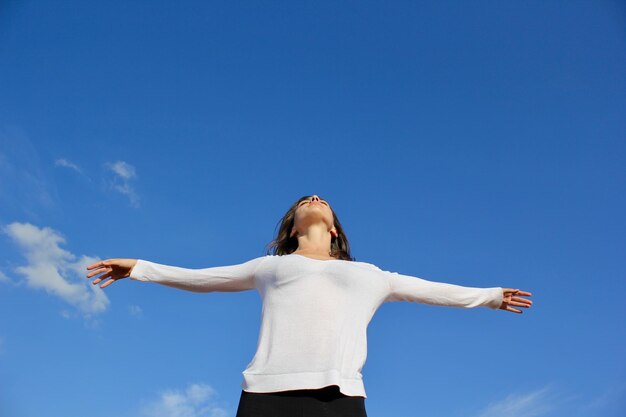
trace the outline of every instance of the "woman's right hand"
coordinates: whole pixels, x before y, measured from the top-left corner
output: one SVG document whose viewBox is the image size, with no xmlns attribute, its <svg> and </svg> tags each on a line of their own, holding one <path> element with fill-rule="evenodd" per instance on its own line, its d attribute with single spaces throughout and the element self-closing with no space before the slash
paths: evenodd
<svg viewBox="0 0 626 417">
<path fill-rule="evenodd" d="M 517 309 L 510 306 L 516 306 L 525 308 L 529 308 L 532 306 L 533 302 L 520 296 L 533 296 L 530 292 L 523 291 L 518 289 L 508 288 L 503 288 L 503 300 L 499 309 L 501 309 L 521 314 L 522 310 Z"/>
<path fill-rule="evenodd" d="M 97 268 L 86 275 L 87 279 L 102 273 L 104 274 L 99 276 L 91 283 L 95 285 L 107 278 L 111 278 L 99 287 L 101 288 L 105 288 L 112 283 L 120 279 L 129 277 L 132 270 L 137 263 L 137 259 L 112 258 L 96 262 L 88 266 L 86 270 L 90 270 Z"/>
</svg>

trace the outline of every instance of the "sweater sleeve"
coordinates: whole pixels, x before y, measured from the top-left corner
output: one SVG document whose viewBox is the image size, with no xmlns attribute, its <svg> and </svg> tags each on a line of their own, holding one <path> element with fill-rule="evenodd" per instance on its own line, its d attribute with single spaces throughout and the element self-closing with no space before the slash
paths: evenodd
<svg viewBox="0 0 626 417">
<path fill-rule="evenodd" d="M 255 288 L 254 274 L 257 268 L 266 257 L 259 257 L 240 264 L 199 269 L 191 269 L 161 264 L 145 260 L 139 259 L 130 274 L 130 278 L 137 281 L 152 282 L 184 290 L 195 292 L 231 292 L 248 290 Z"/>
<path fill-rule="evenodd" d="M 492 309 L 499 309 L 503 300 L 503 292 L 501 287 L 482 288 L 468 287 L 446 283 L 430 281 L 417 277 L 400 274 L 396 272 L 384 271 L 375 266 L 386 278 L 389 285 L 389 292 L 385 302 L 402 301 L 406 301 L 434 305 L 466 308 L 470 308 L 482 306 Z"/>
</svg>

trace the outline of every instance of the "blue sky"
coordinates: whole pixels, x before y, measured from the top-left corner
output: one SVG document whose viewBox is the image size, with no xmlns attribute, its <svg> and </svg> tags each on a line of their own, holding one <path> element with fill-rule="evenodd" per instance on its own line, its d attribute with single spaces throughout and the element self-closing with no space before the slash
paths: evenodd
<svg viewBox="0 0 626 417">
<path fill-rule="evenodd" d="M 485 309 L 458 309 L 399 302 L 383 304 L 368 327 L 368 360 L 363 370 L 369 416 L 490 417 L 617 417 L 626 411 L 625 292 L 626 32 L 626 9 L 620 1 L 332 2 L 57 2 L 13 1 L 0 4 L 0 356 L 0 415 L 15 417 L 140 417 L 235 417 L 242 372 L 256 350 L 261 304 L 257 292 L 196 294 L 154 284 L 123 280 L 102 291 L 84 279 L 86 264 L 111 257 L 140 258 L 190 268 L 235 264 L 263 255 L 281 216 L 298 197 L 315 193 L 331 202 L 348 235 L 354 257 L 386 269 L 431 280 L 480 287 L 514 287 L 533 292 L 534 307 L 520 314 Z"/>
</svg>

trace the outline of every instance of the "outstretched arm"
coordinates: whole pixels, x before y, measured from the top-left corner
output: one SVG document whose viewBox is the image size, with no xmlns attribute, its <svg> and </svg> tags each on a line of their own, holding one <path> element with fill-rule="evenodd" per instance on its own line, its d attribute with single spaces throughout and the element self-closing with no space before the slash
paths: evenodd
<svg viewBox="0 0 626 417">
<path fill-rule="evenodd" d="M 152 282 L 184 290 L 195 292 L 228 292 L 249 290 L 255 288 L 254 277 L 254 272 L 265 257 L 259 257 L 241 264 L 225 266 L 221 266 L 199 269 L 191 269 L 161 264 L 141 259 L 134 260 L 122 259 L 110 259 L 92 264 L 86 269 L 100 268 L 88 274 L 88 278 L 100 273 L 105 273 L 93 281 L 94 285 L 106 278 L 111 279 L 100 287 L 104 288 L 116 280 L 128 277 L 136 281 Z M 132 266 L 128 261 L 136 261 Z"/>
<path fill-rule="evenodd" d="M 520 313 L 521 311 L 510 306 L 529 308 L 532 302 L 519 296 L 530 296 L 530 293 L 516 289 L 498 287 L 486 288 L 467 287 L 453 284 L 430 281 L 416 277 L 400 274 L 396 272 L 383 271 L 389 283 L 389 293 L 385 301 L 410 301 L 424 304 L 468 308 L 483 306 L 493 309 L 500 309 Z"/>
</svg>

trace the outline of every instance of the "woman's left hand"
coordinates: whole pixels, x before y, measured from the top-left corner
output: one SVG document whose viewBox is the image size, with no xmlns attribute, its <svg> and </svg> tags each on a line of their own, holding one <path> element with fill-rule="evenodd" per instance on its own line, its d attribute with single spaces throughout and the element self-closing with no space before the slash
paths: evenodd
<svg viewBox="0 0 626 417">
<path fill-rule="evenodd" d="M 528 292 L 517 289 L 507 288 L 503 288 L 503 302 L 499 308 L 504 310 L 522 314 L 521 310 L 511 307 L 512 306 L 516 306 L 524 308 L 530 308 L 533 302 L 520 296 L 526 296 L 530 297 L 532 294 Z"/>
</svg>

